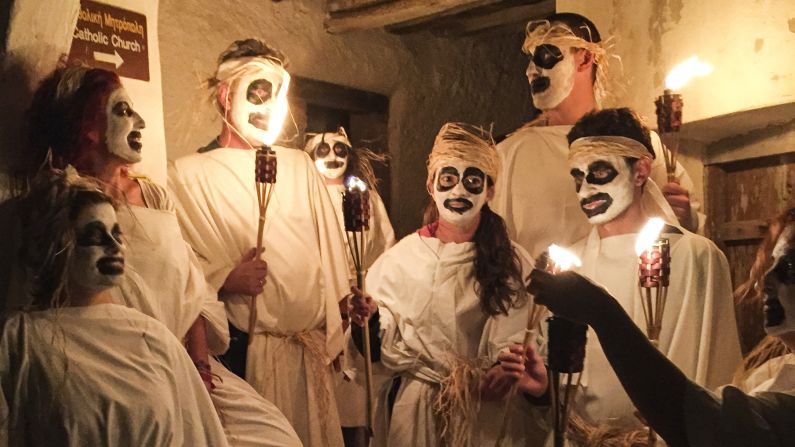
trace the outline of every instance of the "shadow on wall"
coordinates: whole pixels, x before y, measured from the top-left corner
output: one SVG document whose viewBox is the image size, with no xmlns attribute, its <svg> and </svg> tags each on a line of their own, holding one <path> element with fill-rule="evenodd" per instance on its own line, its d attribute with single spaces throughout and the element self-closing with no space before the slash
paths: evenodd
<svg viewBox="0 0 795 447">
<path fill-rule="evenodd" d="M 4 104 L 2 113 L 4 117 L 0 122 L 0 198 L 4 198 L 11 192 L 21 186 L 22 174 L 33 168 L 31 160 L 24 156 L 27 137 L 25 130 L 27 111 L 33 95 L 32 81 L 26 68 L 24 61 L 15 55 L 3 55 L 2 65 L 0 67 L 0 95 L 3 99 Z"/>
</svg>

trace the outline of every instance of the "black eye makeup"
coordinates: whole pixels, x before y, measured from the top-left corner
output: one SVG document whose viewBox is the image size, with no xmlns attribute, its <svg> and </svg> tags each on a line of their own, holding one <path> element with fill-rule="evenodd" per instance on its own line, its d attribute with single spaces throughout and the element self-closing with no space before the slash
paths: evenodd
<svg viewBox="0 0 795 447">
<path fill-rule="evenodd" d="M 331 148 L 327 143 L 323 142 L 316 147 L 315 152 L 315 157 L 318 158 L 323 158 L 327 156 L 330 152 Z"/>
<path fill-rule="evenodd" d="M 334 144 L 334 152 L 336 156 L 342 158 L 346 158 L 349 154 L 350 148 L 349 146 L 342 143 L 338 143 Z"/>
<path fill-rule="evenodd" d="M 112 113 L 117 116 L 122 117 L 131 117 L 134 113 L 128 102 L 124 101 L 121 101 L 114 104 L 112 108 Z"/>
<path fill-rule="evenodd" d="M 105 225 L 99 221 L 94 221 L 84 226 L 77 235 L 76 240 L 77 245 L 86 247 L 97 246 L 107 246 L 115 243 L 120 244 L 122 243 L 121 239 L 122 233 L 118 224 L 115 224 L 109 233 Z"/>
<path fill-rule="evenodd" d="M 537 47 L 531 57 L 532 62 L 538 67 L 544 69 L 551 69 L 564 58 L 562 52 L 557 46 L 549 44 L 542 44 Z"/>
<path fill-rule="evenodd" d="M 270 100 L 272 93 L 272 84 L 270 81 L 263 79 L 258 79 L 249 84 L 247 91 L 247 99 L 251 104 L 260 105 Z"/>
<path fill-rule="evenodd" d="M 773 271 L 779 281 L 785 284 L 795 284 L 795 252 L 791 251 L 779 258 Z"/>
<path fill-rule="evenodd" d="M 585 173 L 579 169 L 574 168 L 576 169 L 571 169 L 570 174 L 573 179 L 574 179 L 575 183 L 576 192 L 579 192 L 582 186 L 585 177 Z"/>
<path fill-rule="evenodd" d="M 466 190 L 472 194 L 481 194 L 485 188 L 486 184 L 486 176 L 481 169 L 473 167 L 466 168 L 463 174 L 463 179 L 457 168 L 450 166 L 442 167 L 437 176 L 436 187 L 437 191 L 442 192 L 448 191 L 455 187 L 461 181 Z"/>
<path fill-rule="evenodd" d="M 618 170 L 609 162 L 602 160 L 598 160 L 588 165 L 588 173 L 585 179 L 589 184 L 602 185 L 609 183 L 618 175 Z"/>
</svg>

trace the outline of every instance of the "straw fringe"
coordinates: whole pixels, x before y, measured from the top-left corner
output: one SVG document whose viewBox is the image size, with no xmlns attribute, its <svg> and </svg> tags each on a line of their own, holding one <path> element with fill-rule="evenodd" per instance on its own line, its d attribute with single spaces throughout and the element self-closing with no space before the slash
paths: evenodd
<svg viewBox="0 0 795 447">
<path fill-rule="evenodd" d="M 440 383 L 433 400 L 432 409 L 435 416 L 439 445 L 455 447 L 463 447 L 471 445 L 472 437 L 472 430 L 476 423 L 480 402 L 478 391 L 479 383 L 485 372 L 484 359 L 473 360 L 461 358 L 454 358 L 451 362 L 450 374 Z"/>
</svg>

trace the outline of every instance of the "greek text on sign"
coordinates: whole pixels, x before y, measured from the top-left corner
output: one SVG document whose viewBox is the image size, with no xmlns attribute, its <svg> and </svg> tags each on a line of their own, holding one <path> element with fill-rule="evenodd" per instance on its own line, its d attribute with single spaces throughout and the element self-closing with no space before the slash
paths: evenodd
<svg viewBox="0 0 795 447">
<path fill-rule="evenodd" d="M 81 7 L 73 37 L 68 60 L 79 60 L 90 66 L 114 71 L 121 76 L 145 81 L 149 81 L 149 66 L 146 17 L 142 14 L 90 0 L 81 0 Z"/>
</svg>

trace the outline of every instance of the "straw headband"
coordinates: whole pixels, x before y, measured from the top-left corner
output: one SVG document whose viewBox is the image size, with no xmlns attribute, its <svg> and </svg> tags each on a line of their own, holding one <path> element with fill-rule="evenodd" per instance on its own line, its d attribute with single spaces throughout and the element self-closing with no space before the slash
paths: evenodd
<svg viewBox="0 0 795 447">
<path fill-rule="evenodd" d="M 289 79 L 289 75 L 283 67 L 282 63 L 278 59 L 254 56 L 255 57 L 247 57 L 228 60 L 219 65 L 214 78 L 219 82 L 226 82 L 256 71 L 263 71 L 271 73 L 278 73 L 283 77 Z"/>
<path fill-rule="evenodd" d="M 500 170 L 501 162 L 494 143 L 490 133 L 478 128 L 462 123 L 451 122 L 444 125 L 437 135 L 427 163 L 428 169 L 428 183 L 432 182 L 435 174 L 439 168 L 461 161 L 481 169 L 496 184 Z M 474 131 L 480 132 L 483 136 L 478 135 Z"/>
<path fill-rule="evenodd" d="M 600 155 L 617 156 L 639 159 L 645 157 L 652 158 L 652 156 L 647 148 L 642 143 L 630 138 L 619 136 L 591 136 L 577 139 L 570 144 L 569 160 L 572 161 L 579 157 L 586 155 L 595 153 Z"/>
</svg>

